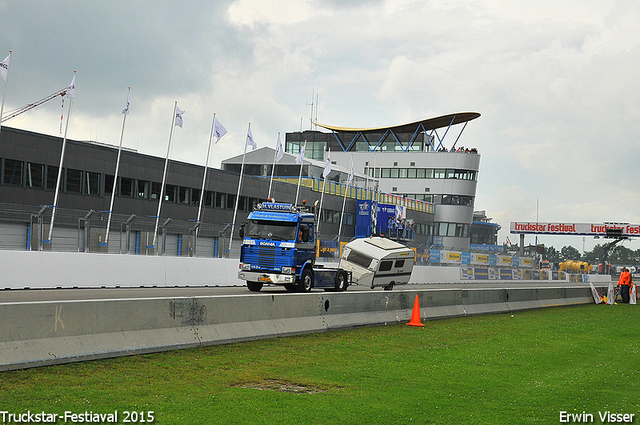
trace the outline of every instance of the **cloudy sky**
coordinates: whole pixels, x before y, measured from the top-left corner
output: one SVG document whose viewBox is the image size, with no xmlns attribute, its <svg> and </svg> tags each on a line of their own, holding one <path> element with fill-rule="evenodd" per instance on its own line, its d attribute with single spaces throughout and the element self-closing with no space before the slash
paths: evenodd
<svg viewBox="0 0 640 425">
<path fill-rule="evenodd" d="M 141 1 L 34 1 L 0 0 L 0 60 L 13 50 L 4 113 L 37 100 L 68 85 L 77 70 L 76 93 L 67 137 L 77 140 L 93 140 L 118 145 L 127 90 L 131 86 L 131 112 L 126 121 L 124 145 L 147 154 L 165 156 L 175 100 L 184 112 L 184 127 L 175 131 L 172 159 L 204 164 L 213 112 L 229 132 L 214 148 L 211 164 L 218 167 L 222 159 L 241 153 L 249 122 L 258 146 L 275 145 L 277 134 L 309 128 L 310 102 L 317 100 L 318 122 L 353 127 L 392 125 L 468 110 L 483 115 L 467 125 L 459 144 L 477 147 L 482 156 L 475 209 L 484 211 L 503 227 L 498 242 L 519 240 L 508 232 L 510 221 L 585 222 L 640 222 L 639 162 L 636 156 L 640 143 L 640 3 L 636 0 L 541 0 L 534 2 L 499 0 L 218 0 L 209 2 Z M 61 102 L 58 98 L 5 124 L 59 136 Z M 543 236 L 539 241 L 557 248 L 570 244 L 590 251 L 600 240 Z M 640 241 L 624 242 L 630 249 L 640 249 Z"/>
</svg>

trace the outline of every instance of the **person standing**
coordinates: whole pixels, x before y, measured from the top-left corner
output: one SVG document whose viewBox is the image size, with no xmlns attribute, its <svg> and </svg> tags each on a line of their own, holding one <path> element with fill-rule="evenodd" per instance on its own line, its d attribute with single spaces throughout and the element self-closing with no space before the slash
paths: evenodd
<svg viewBox="0 0 640 425">
<path fill-rule="evenodd" d="M 630 291 L 631 276 L 627 268 L 623 266 L 622 272 L 620 275 L 618 283 L 619 291 L 622 298 L 622 303 L 629 303 L 630 299 L 629 293 Z"/>
</svg>

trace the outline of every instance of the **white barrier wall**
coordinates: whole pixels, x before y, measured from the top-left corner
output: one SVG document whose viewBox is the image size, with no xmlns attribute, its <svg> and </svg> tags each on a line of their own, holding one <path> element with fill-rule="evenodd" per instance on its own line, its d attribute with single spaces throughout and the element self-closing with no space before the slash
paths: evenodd
<svg viewBox="0 0 640 425">
<path fill-rule="evenodd" d="M 226 286 L 241 285 L 245 283 L 237 279 L 238 260 L 191 257 L 147 256 L 50 252 L 23 251 L 0 251 L 0 265 L 3 277 L 0 285 L 1 289 L 44 288 L 103 287 L 178 286 Z"/>
<path fill-rule="evenodd" d="M 0 251 L 0 268 L 2 275 L 0 282 L 0 289 L 98 287 L 160 287 L 183 286 L 244 286 L 245 282 L 237 278 L 239 259 L 227 259 L 190 257 L 126 255 L 111 254 L 23 251 Z M 472 280 L 461 280 L 461 267 L 415 266 L 409 284 L 451 283 L 474 283 Z M 599 283 L 610 282 L 610 276 L 589 275 L 589 281 Z M 513 279 L 513 283 L 523 283 L 527 281 Z M 474 282 L 487 282 L 487 280 L 478 280 Z"/>
</svg>

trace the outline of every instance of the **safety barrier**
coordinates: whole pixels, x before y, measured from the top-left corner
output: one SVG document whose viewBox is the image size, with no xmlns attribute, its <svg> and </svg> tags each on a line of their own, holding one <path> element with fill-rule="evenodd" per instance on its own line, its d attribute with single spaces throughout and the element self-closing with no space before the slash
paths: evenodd
<svg viewBox="0 0 640 425">
<path fill-rule="evenodd" d="M 289 335 L 375 325 L 382 325 L 409 321 L 415 297 L 419 296 L 421 318 L 428 319 L 506 312 L 593 302 L 589 286 L 573 285 L 540 288 L 524 286 L 505 289 L 450 289 L 329 293 L 315 292 L 308 294 L 255 294 L 228 296 L 61 301 L 25 303 L 0 303 L 0 316 L 4 325 L 0 329 L 0 371 L 186 348 Z"/>
</svg>

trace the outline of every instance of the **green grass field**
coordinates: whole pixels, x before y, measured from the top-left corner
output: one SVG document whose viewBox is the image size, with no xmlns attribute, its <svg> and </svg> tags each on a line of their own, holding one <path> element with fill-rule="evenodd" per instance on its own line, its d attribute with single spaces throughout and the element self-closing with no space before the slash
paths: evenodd
<svg viewBox="0 0 640 425">
<path fill-rule="evenodd" d="M 62 414 L 66 412 L 104 414 L 119 411 L 118 423 L 123 423 L 125 412 L 152 413 L 156 424 L 561 424 L 560 412 L 593 414 L 594 423 L 601 423 L 597 412 L 635 414 L 633 423 L 640 423 L 640 375 L 638 366 L 640 345 L 640 308 L 632 305 L 601 306 L 584 305 L 505 314 L 429 321 L 421 328 L 399 325 L 350 330 L 225 345 L 0 373 L 0 410 L 18 414 L 26 411 Z"/>
</svg>

